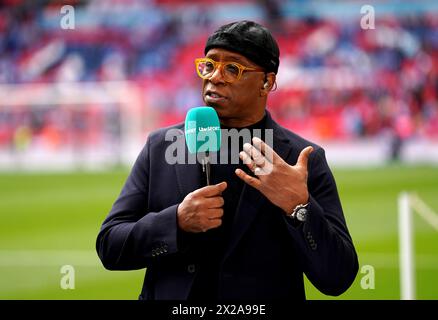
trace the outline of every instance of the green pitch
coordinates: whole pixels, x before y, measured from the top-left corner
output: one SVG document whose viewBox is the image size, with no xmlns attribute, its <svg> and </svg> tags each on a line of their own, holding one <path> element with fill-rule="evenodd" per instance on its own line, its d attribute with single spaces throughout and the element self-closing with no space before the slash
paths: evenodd
<svg viewBox="0 0 438 320">
<path fill-rule="evenodd" d="M 144 270 L 121 272 L 107 271 L 101 266 L 94 249 L 95 241 L 100 225 L 118 194 L 127 175 L 126 170 L 101 173 L 44 174 L 0 174 L 0 299 L 137 299 L 142 283 Z M 399 299 L 399 280 L 397 214 L 397 196 L 402 191 L 415 191 L 429 206 L 438 212 L 438 168 L 424 167 L 391 166 L 383 168 L 354 170 L 340 169 L 334 170 L 347 222 L 359 255 L 359 260 L 363 273 L 359 272 L 355 282 L 347 292 L 336 299 Z M 421 299 L 438 299 L 438 233 L 416 214 L 415 219 L 415 234 L 417 297 Z M 321 299 L 332 298 L 322 295 L 306 281 L 308 299 Z M 62 266 L 72 266 L 74 270 L 74 280 L 72 270 L 61 272 Z M 374 290 L 370 280 L 374 270 Z M 67 286 L 74 283 L 74 289 L 62 289 Z M 66 274 L 70 280 L 66 285 Z"/>
</svg>

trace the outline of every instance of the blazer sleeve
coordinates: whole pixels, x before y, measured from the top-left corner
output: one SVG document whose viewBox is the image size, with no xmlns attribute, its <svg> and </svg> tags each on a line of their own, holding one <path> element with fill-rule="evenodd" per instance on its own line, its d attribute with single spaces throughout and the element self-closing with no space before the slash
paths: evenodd
<svg viewBox="0 0 438 320">
<path fill-rule="evenodd" d="M 308 185 L 310 197 L 307 220 L 297 227 L 290 218 L 285 216 L 289 232 L 292 236 L 299 255 L 303 270 L 314 286 L 323 293 L 329 295 L 340 295 L 348 289 L 354 280 L 358 271 L 358 258 L 346 224 L 335 181 L 325 157 L 325 151 L 319 147 L 309 162 L 309 168 Z"/>
<path fill-rule="evenodd" d="M 148 212 L 150 145 L 150 138 L 136 160 L 121 192 L 103 223 L 96 241 L 96 250 L 105 268 L 112 270 L 131 270 L 145 268 L 156 258 L 172 254 L 178 251 L 177 246 L 177 204 L 158 212 Z"/>
</svg>

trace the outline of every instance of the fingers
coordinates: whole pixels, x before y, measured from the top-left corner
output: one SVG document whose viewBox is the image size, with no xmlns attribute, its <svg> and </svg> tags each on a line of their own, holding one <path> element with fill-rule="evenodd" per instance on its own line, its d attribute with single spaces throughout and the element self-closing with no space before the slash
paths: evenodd
<svg viewBox="0 0 438 320">
<path fill-rule="evenodd" d="M 200 229 L 201 232 L 205 232 L 211 229 L 216 228 L 222 225 L 222 218 L 224 213 L 223 209 L 210 209 L 205 211 L 205 215 L 202 223 L 199 224 Z"/>
<path fill-rule="evenodd" d="M 269 174 L 273 168 L 273 164 L 261 154 L 259 150 L 253 146 L 247 143 L 248 144 L 244 144 L 244 151 L 240 152 L 239 155 L 242 160 L 254 174 L 258 176 L 265 175 Z"/>
<path fill-rule="evenodd" d="M 255 175 L 261 176 L 262 175 L 266 175 L 272 172 L 273 166 L 274 164 L 278 164 L 284 162 L 280 156 L 271 148 L 259 138 L 255 137 L 252 139 L 253 145 L 245 143 L 243 147 L 244 151 L 242 151 L 239 155 L 243 161 Z"/>
<path fill-rule="evenodd" d="M 261 151 L 261 152 L 269 162 L 274 163 L 274 164 L 282 160 L 282 158 L 268 145 L 259 138 L 257 137 L 253 137 L 252 141 L 254 146 L 259 150 Z"/>
<path fill-rule="evenodd" d="M 259 150 L 250 144 L 249 143 L 245 143 L 243 146 L 244 151 L 250 156 L 258 167 L 264 167 L 267 161 L 268 161 L 262 154 Z"/>
<path fill-rule="evenodd" d="M 301 151 L 297 160 L 297 166 L 300 166 L 305 168 L 306 170 L 307 168 L 308 160 L 310 155 L 313 150 L 313 146 L 309 146 L 307 147 Z"/>
<path fill-rule="evenodd" d="M 195 190 L 193 193 L 200 196 L 207 197 L 212 197 L 216 196 L 221 195 L 223 191 L 227 188 L 227 183 L 225 182 L 221 182 L 221 183 L 214 185 L 206 186 L 202 188 Z"/>
<path fill-rule="evenodd" d="M 213 219 L 212 221 L 211 219 L 207 230 L 204 230 L 204 232 L 209 230 L 210 229 L 216 228 L 222 225 L 222 219 Z"/>
<path fill-rule="evenodd" d="M 213 197 L 205 198 L 204 203 L 205 207 L 209 209 L 222 208 L 224 204 L 224 200 L 223 197 L 217 196 L 218 197 Z"/>
<path fill-rule="evenodd" d="M 222 217 L 224 214 L 223 205 L 224 207 L 224 198 L 220 195 L 226 188 L 227 184 L 225 182 L 218 184 L 198 189 L 188 194 L 178 206 L 177 213 L 178 227 L 187 232 L 205 232 L 213 228 L 219 227 L 222 223 Z"/>
<path fill-rule="evenodd" d="M 262 183 L 261 182 L 258 178 L 252 177 L 250 176 L 240 169 L 236 169 L 235 174 L 246 183 L 251 186 L 257 189 L 257 190 L 260 188 Z"/>
<path fill-rule="evenodd" d="M 222 209 L 212 209 L 208 210 L 208 219 L 210 220 L 221 219 L 224 213 L 224 210 Z"/>
<path fill-rule="evenodd" d="M 241 151 L 239 154 L 240 158 L 242 159 L 243 163 L 247 165 L 250 170 L 254 172 L 255 168 L 256 170 L 256 165 L 254 161 L 253 162 L 251 158 L 245 151 Z"/>
</svg>

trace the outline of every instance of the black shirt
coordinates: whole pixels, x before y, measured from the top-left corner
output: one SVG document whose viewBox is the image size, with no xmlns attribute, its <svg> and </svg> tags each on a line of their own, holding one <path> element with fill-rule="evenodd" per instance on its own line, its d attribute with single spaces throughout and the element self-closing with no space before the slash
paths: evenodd
<svg viewBox="0 0 438 320">
<path fill-rule="evenodd" d="M 227 181 L 227 187 L 222 194 L 224 201 L 224 213 L 221 226 L 196 235 L 196 247 L 203 254 L 197 255 L 203 258 L 198 263 L 198 272 L 195 279 L 190 293 L 189 300 L 208 301 L 217 300 L 218 296 L 218 288 L 221 264 L 230 239 L 232 225 L 244 184 L 244 182 L 234 173 L 238 167 L 248 173 L 251 171 L 246 167 L 238 157 L 238 153 L 243 150 L 243 144 L 251 141 L 244 140 L 243 135 L 239 140 L 239 145 L 238 150 L 232 150 L 233 145 L 228 134 L 228 143 L 224 144 L 224 134 L 223 136 L 220 151 L 211 157 L 217 156 L 216 164 L 211 164 L 211 184 L 217 184 L 224 181 Z M 256 123 L 250 126 L 242 128 L 230 128 L 222 125 L 220 129 L 236 129 L 239 133 L 243 129 L 249 129 L 252 138 L 254 135 L 254 129 L 261 129 L 261 138 L 264 139 L 264 130 L 266 126 L 266 114 L 263 119 Z M 222 160 L 225 158 L 229 158 L 225 165 Z M 234 156 L 234 162 L 238 158 L 238 163 L 231 163 Z M 228 155 L 223 155 L 226 149 Z"/>
</svg>

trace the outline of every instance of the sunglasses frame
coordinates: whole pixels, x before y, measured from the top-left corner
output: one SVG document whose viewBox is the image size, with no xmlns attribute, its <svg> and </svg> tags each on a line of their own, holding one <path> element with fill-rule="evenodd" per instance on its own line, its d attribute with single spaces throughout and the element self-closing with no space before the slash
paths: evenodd
<svg viewBox="0 0 438 320">
<path fill-rule="evenodd" d="M 244 72 L 266 72 L 262 69 L 258 68 L 248 67 L 236 62 L 230 61 L 221 61 L 223 62 L 216 61 L 210 58 L 205 57 L 203 58 L 199 58 L 195 59 L 195 65 L 198 76 L 203 79 L 209 80 L 214 75 L 215 71 L 219 68 L 222 76 L 225 81 L 229 83 L 232 83 L 240 80 L 243 73 Z M 227 64 L 231 64 L 236 66 L 239 70 L 239 72 L 235 80 L 231 81 L 227 80 L 225 80 L 226 78 L 223 72 L 223 66 L 229 65 Z M 208 62 L 212 63 L 214 68 L 212 72 L 209 76 L 203 76 L 200 71 L 198 67 L 199 63 L 201 63 L 202 62 Z"/>
</svg>

